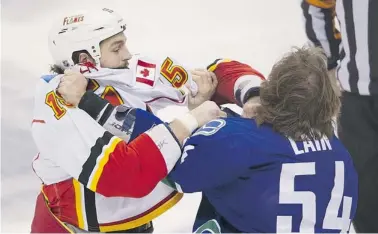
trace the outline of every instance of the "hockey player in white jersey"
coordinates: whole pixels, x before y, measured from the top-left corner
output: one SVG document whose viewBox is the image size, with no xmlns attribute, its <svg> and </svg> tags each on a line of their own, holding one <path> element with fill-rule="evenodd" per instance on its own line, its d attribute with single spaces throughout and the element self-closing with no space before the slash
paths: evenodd
<svg viewBox="0 0 378 234">
<path fill-rule="evenodd" d="M 137 59 L 133 65 L 128 61 L 131 57 L 126 47 L 125 26 L 122 18 L 110 9 L 87 13 L 85 12 L 62 18 L 54 27 L 50 35 L 50 48 L 57 68 L 75 70 L 83 73 L 90 82 L 81 84 L 87 86 L 88 91 L 80 104 L 66 102 L 58 91 L 64 90 L 65 82 L 60 83 L 62 75 L 44 76 L 37 85 L 32 130 L 33 137 L 40 152 L 33 161 L 33 168 L 43 184 L 41 193 L 37 199 L 35 214 L 31 232 L 48 232 L 52 233 L 77 231 L 112 232 L 152 232 L 151 220 L 166 211 L 180 200 L 183 195 L 158 182 L 168 174 L 181 154 L 180 144 L 192 131 L 206 122 L 223 114 L 213 102 L 207 102 L 178 118 L 168 126 L 162 123 L 152 127 L 149 131 L 135 138 L 133 142 L 127 143 L 132 136 L 132 128 L 138 126 L 138 120 L 143 121 L 143 110 L 155 113 L 165 106 L 174 104 L 186 107 L 191 103 L 193 108 L 206 100 L 201 86 L 196 87 L 191 81 L 192 74 L 169 58 L 160 63 L 149 59 Z M 113 119 L 113 122 L 102 122 L 105 118 L 95 119 L 80 109 L 92 104 L 89 100 L 91 95 L 98 95 L 115 105 L 124 104 L 141 109 L 133 116 L 139 119 Z M 197 72 L 212 88 L 206 90 L 210 98 L 217 82 L 207 72 Z M 109 106 L 101 110 L 103 114 L 109 114 L 115 110 Z M 178 89 L 187 83 L 192 87 L 191 91 Z M 72 72 L 66 72 L 66 78 L 71 76 Z M 195 91 L 197 95 L 186 95 Z M 130 128 L 124 127 L 131 122 Z"/>
<path fill-rule="evenodd" d="M 65 77 L 67 78 L 57 90 L 65 97 L 65 101 L 72 103 L 78 103 L 79 108 L 87 112 L 91 117 L 99 122 L 105 128 L 117 135 L 130 140 L 136 139 L 139 133 L 146 131 L 152 125 L 159 125 L 161 121 L 147 112 L 143 113 L 136 111 L 132 108 L 128 108 L 123 106 L 116 108 L 107 101 L 102 99 L 90 91 L 86 91 L 86 80 L 83 76 L 76 79 L 74 74 Z M 263 78 L 260 74 L 249 66 L 236 61 L 231 61 L 219 60 L 216 64 L 212 65 L 209 69 L 214 71 L 220 79 L 221 83 L 228 83 L 228 86 L 223 86 L 225 92 L 232 93 L 231 97 L 226 94 L 218 93 L 217 97 L 217 101 L 224 100 L 242 100 L 243 97 L 250 102 L 248 97 L 253 97 L 256 91 L 255 87 L 259 85 Z M 254 86 L 250 86 L 250 89 L 245 92 L 238 92 L 241 90 L 236 90 L 236 95 L 233 94 L 231 88 L 235 85 L 234 81 L 244 80 L 247 78 L 254 78 Z M 139 204 L 146 201 L 142 198 L 137 200 L 133 198 L 133 203 L 128 205 L 135 208 L 134 204 Z M 155 165 L 151 162 L 149 170 L 154 170 Z M 87 125 L 80 125 L 84 128 L 91 127 Z M 152 161 L 151 154 L 147 158 Z M 112 126 L 120 126 L 116 129 Z M 67 150 L 62 149 L 64 154 Z M 128 168 L 133 167 L 131 164 Z M 45 218 L 44 224 L 47 223 Z M 157 198 L 156 193 L 154 198 Z"/>
</svg>

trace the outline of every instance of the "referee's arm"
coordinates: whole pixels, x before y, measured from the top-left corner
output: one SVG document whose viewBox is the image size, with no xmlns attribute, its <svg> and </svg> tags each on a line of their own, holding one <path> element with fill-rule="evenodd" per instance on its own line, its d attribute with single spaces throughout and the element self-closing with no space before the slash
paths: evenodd
<svg viewBox="0 0 378 234">
<path fill-rule="evenodd" d="M 319 46 L 323 48 L 327 56 L 328 60 L 328 69 L 330 70 L 336 67 L 339 59 L 339 46 L 341 39 L 340 33 L 335 27 L 335 8 L 336 0 L 302 0 L 301 6 L 303 13 L 305 21 L 305 28 L 306 34 L 308 38 L 315 46 Z"/>
</svg>

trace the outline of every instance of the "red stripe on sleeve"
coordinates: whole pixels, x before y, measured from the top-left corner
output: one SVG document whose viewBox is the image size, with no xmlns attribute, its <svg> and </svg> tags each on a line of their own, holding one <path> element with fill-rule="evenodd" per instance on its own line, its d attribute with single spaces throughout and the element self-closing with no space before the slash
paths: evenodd
<svg viewBox="0 0 378 234">
<path fill-rule="evenodd" d="M 212 100 L 216 102 L 219 105 L 230 103 L 237 103 L 234 94 L 234 87 L 235 83 L 241 76 L 250 75 L 255 75 L 261 78 L 261 79 L 265 79 L 263 75 L 248 65 L 235 61 L 231 61 L 229 62 L 223 62 L 219 63 L 214 71 L 216 75 L 218 80 L 218 84 L 216 92 Z"/>
<path fill-rule="evenodd" d="M 147 134 L 143 134 L 128 144 L 123 141 L 119 142 L 112 153 L 109 156 L 109 160 L 105 166 L 97 185 L 97 192 L 107 197 L 114 196 L 129 197 L 140 198 L 147 195 L 156 187 L 157 183 L 167 176 L 167 168 L 163 156 L 151 138 Z"/>
</svg>

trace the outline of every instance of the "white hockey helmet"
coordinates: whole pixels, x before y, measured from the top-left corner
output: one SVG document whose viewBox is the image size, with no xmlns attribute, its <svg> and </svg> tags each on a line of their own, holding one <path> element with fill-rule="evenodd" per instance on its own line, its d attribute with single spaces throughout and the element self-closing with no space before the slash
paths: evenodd
<svg viewBox="0 0 378 234">
<path fill-rule="evenodd" d="M 85 50 L 92 56 L 98 66 L 100 65 L 100 59 L 101 55 L 100 48 L 100 42 L 112 36 L 124 31 L 126 29 L 126 25 L 122 17 L 112 10 L 105 8 L 100 10 L 88 11 L 83 11 L 60 19 L 56 21 L 50 31 L 48 41 L 49 39 L 49 49 L 55 64 L 63 68 L 68 68 L 74 65 L 74 61 L 72 59 L 73 52 Z"/>
</svg>

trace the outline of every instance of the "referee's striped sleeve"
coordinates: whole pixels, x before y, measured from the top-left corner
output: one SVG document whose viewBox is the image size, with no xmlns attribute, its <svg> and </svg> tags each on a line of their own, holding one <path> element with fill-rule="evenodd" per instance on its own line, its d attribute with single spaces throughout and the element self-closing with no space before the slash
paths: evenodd
<svg viewBox="0 0 378 234">
<path fill-rule="evenodd" d="M 305 30 L 307 37 L 311 43 L 315 46 L 322 47 L 328 59 L 328 69 L 330 70 L 336 67 L 338 63 L 340 57 L 339 52 L 339 47 L 341 40 L 340 32 L 336 29 L 335 24 L 335 0 L 302 0 L 301 6 L 305 22 Z"/>
</svg>

